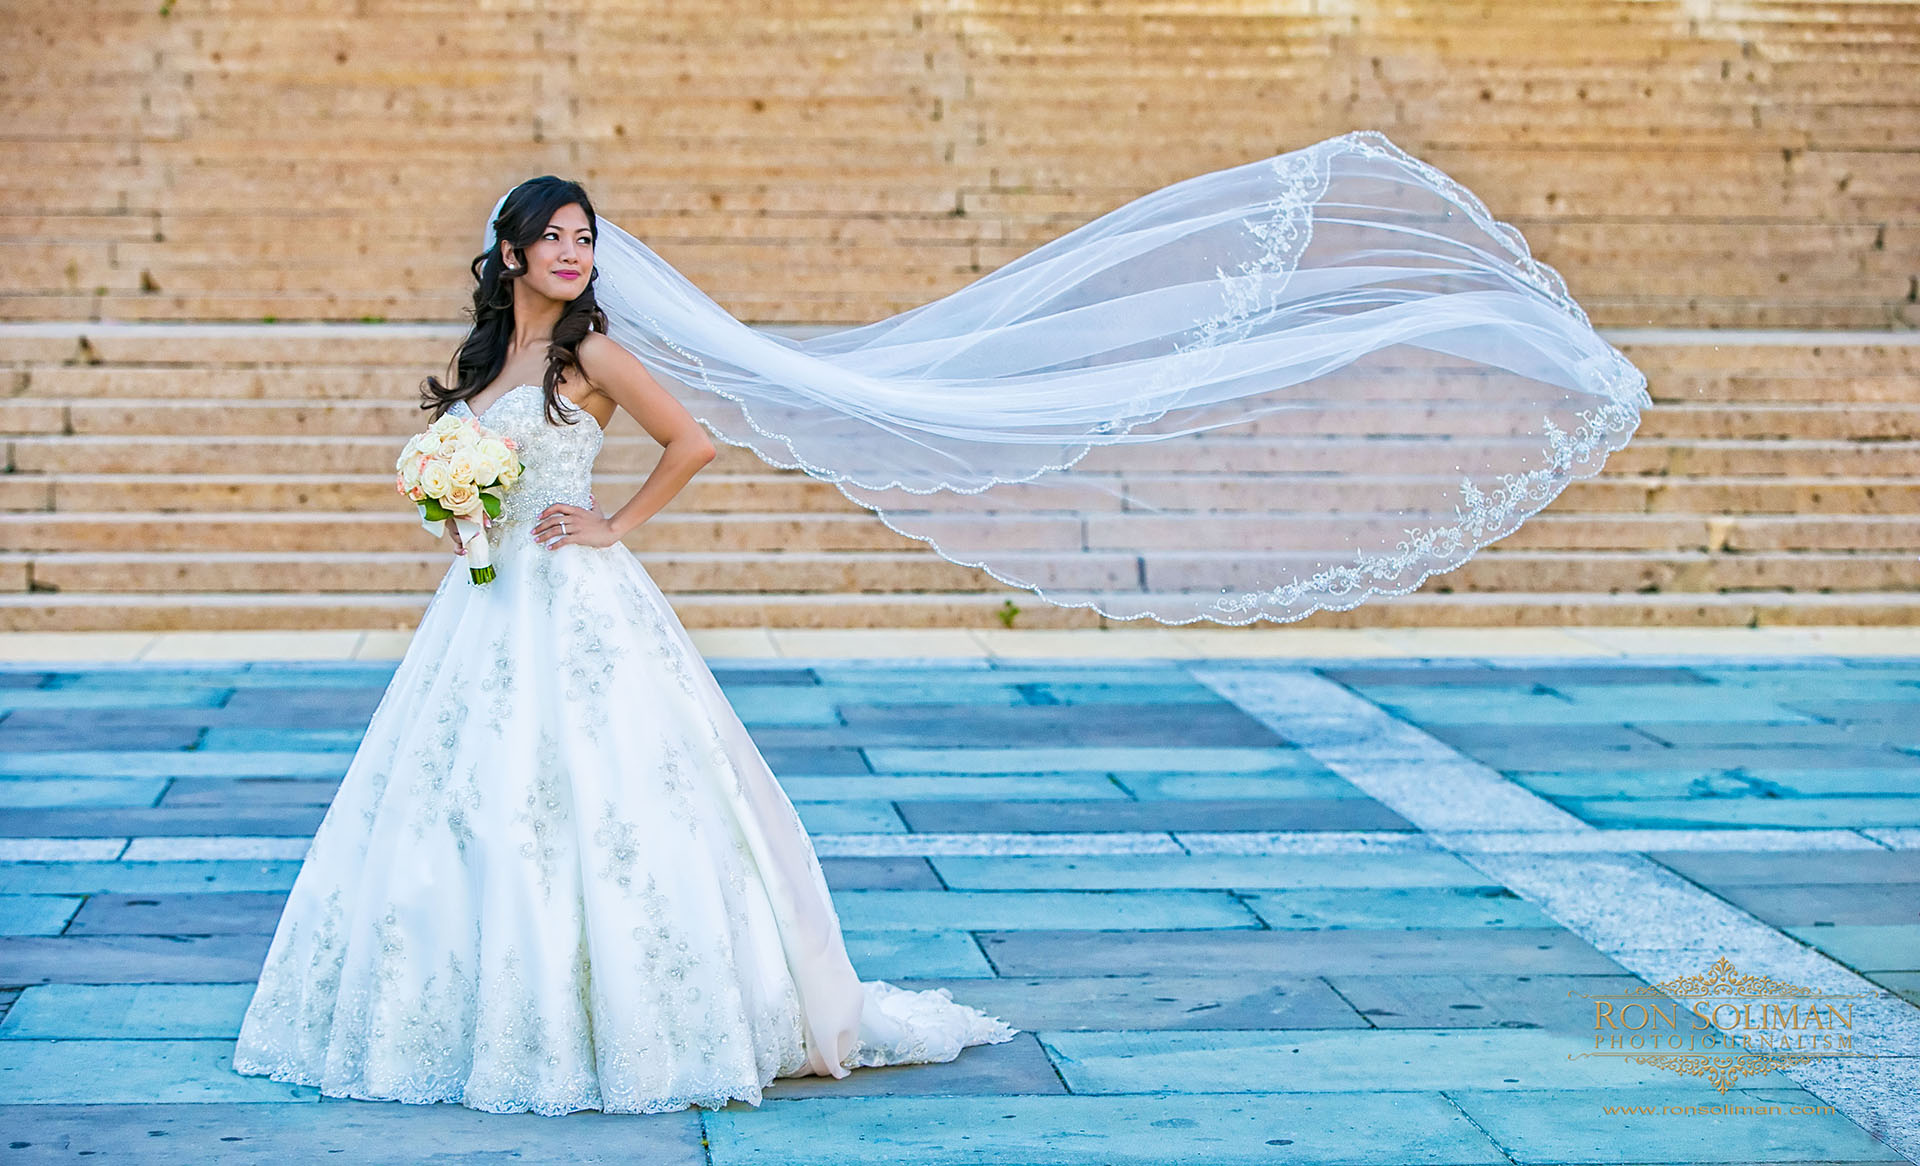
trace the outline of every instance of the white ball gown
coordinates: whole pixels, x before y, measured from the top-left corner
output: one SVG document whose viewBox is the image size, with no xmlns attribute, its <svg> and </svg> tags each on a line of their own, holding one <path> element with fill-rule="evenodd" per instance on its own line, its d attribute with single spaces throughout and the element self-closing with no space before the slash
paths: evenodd
<svg viewBox="0 0 1920 1166">
<path fill-rule="evenodd" d="M 659 589 L 625 546 L 543 548 L 530 535 L 533 520 L 552 502 L 589 505 L 590 469 L 604 437 L 589 415 L 568 426 L 547 421 L 540 386 L 517 385 L 486 409 L 485 425 L 516 440 L 526 469 L 487 535 L 498 577 L 472 584 L 465 559 L 455 556 L 370 722 L 295 881 L 234 1049 L 236 1071 L 318 1087 L 327 1096 L 456 1103 L 491 1112 L 653 1112 L 754 1102 L 778 1075 L 845 1075 L 854 1067 L 952 1060 L 967 1046 L 1008 1041 L 1019 1031 L 938 991 L 911 991 L 855 974 L 816 854 L 798 816 Z"/>
</svg>

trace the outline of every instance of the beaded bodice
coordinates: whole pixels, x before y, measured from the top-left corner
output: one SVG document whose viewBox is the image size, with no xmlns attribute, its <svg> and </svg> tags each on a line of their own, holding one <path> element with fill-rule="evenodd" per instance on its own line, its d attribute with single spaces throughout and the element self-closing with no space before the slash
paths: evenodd
<svg viewBox="0 0 1920 1166">
<path fill-rule="evenodd" d="M 576 424 L 554 423 L 546 418 L 544 394 L 539 384 L 523 384 L 509 389 L 477 416 L 464 400 L 452 407 L 479 421 L 484 427 L 515 442 L 525 473 L 504 495 L 499 523 L 530 522 L 554 502 L 590 507 L 591 468 L 605 437 L 597 422 L 581 408 Z"/>
</svg>

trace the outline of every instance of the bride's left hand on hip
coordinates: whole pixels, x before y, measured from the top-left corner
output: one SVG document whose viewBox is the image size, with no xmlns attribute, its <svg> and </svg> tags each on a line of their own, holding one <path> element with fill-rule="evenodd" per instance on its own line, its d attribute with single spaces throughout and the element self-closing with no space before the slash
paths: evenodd
<svg viewBox="0 0 1920 1166">
<path fill-rule="evenodd" d="M 580 545 L 605 548 L 619 540 L 607 518 L 583 507 L 557 503 L 542 511 L 531 533 L 540 544 L 549 549 L 564 545 Z"/>
</svg>

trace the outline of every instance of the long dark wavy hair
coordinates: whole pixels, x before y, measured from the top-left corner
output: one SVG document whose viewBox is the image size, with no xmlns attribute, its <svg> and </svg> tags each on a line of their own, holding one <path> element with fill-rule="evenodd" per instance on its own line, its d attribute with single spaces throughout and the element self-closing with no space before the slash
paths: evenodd
<svg viewBox="0 0 1920 1166">
<path fill-rule="evenodd" d="M 430 374 L 423 382 L 421 407 L 438 419 L 456 402 L 471 399 L 496 379 L 503 370 L 514 326 L 512 281 L 527 272 L 526 247 L 538 240 L 559 208 L 578 203 L 591 225 L 598 222 L 590 199 L 582 185 L 550 174 L 524 181 L 510 192 L 493 224 L 497 239 L 496 245 L 474 259 L 471 268 L 476 282 L 470 314 L 472 327 L 449 366 L 450 386 Z M 608 332 L 606 314 L 597 306 L 594 285 L 599 275 L 597 262 L 582 293 L 567 305 L 553 330 L 543 382 L 547 417 L 554 423 L 577 424 L 577 409 L 560 396 L 557 385 L 565 370 L 578 367 L 577 346 L 589 331 Z M 517 270 L 507 270 L 501 256 L 497 240 L 510 241 Z"/>
</svg>

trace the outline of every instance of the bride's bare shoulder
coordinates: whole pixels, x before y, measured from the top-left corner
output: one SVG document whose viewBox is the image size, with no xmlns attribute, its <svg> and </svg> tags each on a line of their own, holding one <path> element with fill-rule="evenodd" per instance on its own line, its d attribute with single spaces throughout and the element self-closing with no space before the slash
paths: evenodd
<svg viewBox="0 0 1920 1166">
<path fill-rule="evenodd" d="M 617 377 L 621 371 L 639 363 L 633 354 L 605 333 L 589 332 L 576 344 L 575 355 L 590 387 L 597 391 L 605 391 L 601 388 L 607 380 Z"/>
<path fill-rule="evenodd" d="M 575 357 L 586 380 L 588 393 L 604 396 L 631 410 L 630 399 L 659 389 L 658 384 L 635 354 L 604 333 L 590 332 L 579 341 L 575 349 Z"/>
</svg>

